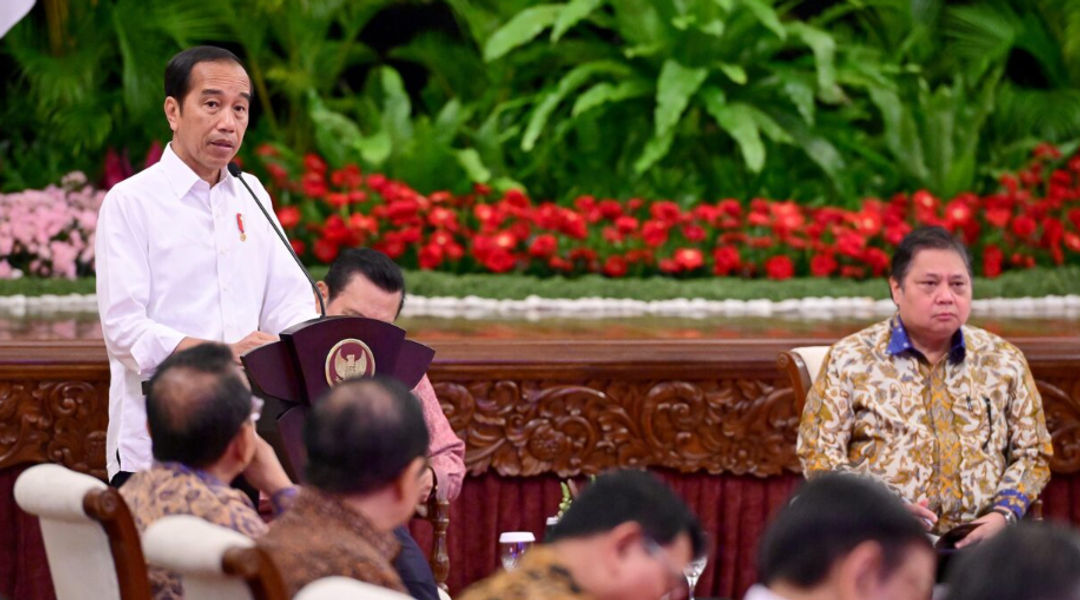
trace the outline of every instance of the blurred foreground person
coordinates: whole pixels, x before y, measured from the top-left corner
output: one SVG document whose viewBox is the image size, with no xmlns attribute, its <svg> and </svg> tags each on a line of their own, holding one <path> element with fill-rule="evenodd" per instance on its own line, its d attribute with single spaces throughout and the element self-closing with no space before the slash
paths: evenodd
<svg viewBox="0 0 1080 600">
<path fill-rule="evenodd" d="M 743 600 L 929 600 L 933 586 L 936 559 L 928 538 L 919 522 L 889 490 L 872 479 L 848 474 L 825 474 L 803 485 L 767 529 L 759 548 L 758 568 L 762 583 L 751 588 Z"/>
<path fill-rule="evenodd" d="M 291 503 L 296 491 L 270 446 L 254 432 L 262 402 L 253 397 L 234 361 L 231 349 L 227 345 L 206 343 L 178 352 L 165 359 L 151 379 L 146 408 L 154 461 L 150 468 L 133 474 L 119 490 L 130 508 L 140 533 L 162 516 L 182 514 L 195 516 L 254 538 L 265 534 L 267 526 L 243 491 L 228 486 L 241 473 L 253 485 L 270 497 L 277 514 Z M 149 574 L 154 595 L 158 600 L 183 597 L 180 578 L 160 568 L 151 568 Z"/>
<path fill-rule="evenodd" d="M 647 472 L 626 470 L 606 473 L 588 485 L 555 527 L 546 542 L 527 551 L 513 571 L 502 571 L 466 590 L 458 600 L 507 600 L 516 599 L 547 600 L 575 598 L 605 600 L 657 600 L 669 594 L 682 594 L 687 589 L 683 571 L 691 560 L 705 552 L 704 535 L 696 518 L 682 501 L 663 483 Z"/>
<path fill-rule="evenodd" d="M 798 435 L 797 452 L 808 479 L 826 471 L 850 471 L 875 477 L 890 487 L 935 534 L 941 535 L 961 524 L 973 523 L 976 527 L 955 545 L 959 548 L 990 537 L 1021 518 L 1049 480 L 1052 448 L 1040 397 L 1024 356 L 1015 346 L 987 331 L 966 324 L 972 302 L 972 270 L 966 248 L 942 227 L 923 227 L 904 237 L 893 256 L 889 283 L 897 315 L 836 342 L 831 348 L 807 397 Z"/>
<path fill-rule="evenodd" d="M 1064 526 L 1041 523 L 1024 523 L 1006 531 L 992 539 L 958 555 L 948 572 L 946 600 L 1080 600 L 1080 535 Z"/>
<path fill-rule="evenodd" d="M 429 440 L 419 401 L 399 382 L 390 378 L 378 377 L 348 380 L 330 389 L 312 408 L 305 423 L 303 437 L 307 454 L 306 481 L 290 510 L 272 524 L 269 533 L 258 541 L 278 567 L 291 597 L 306 584 L 325 576 L 345 576 L 402 592 L 407 591 L 392 565 L 400 546 L 392 531 L 407 521 L 415 511 Z"/>
</svg>

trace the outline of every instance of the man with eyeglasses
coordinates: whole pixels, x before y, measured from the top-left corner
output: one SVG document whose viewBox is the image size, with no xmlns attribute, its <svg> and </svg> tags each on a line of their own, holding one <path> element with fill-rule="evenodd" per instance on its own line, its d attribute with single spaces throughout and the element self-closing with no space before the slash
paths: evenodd
<svg viewBox="0 0 1080 600">
<path fill-rule="evenodd" d="M 133 474 L 120 489 L 140 531 L 165 515 L 190 514 L 254 538 L 265 534 L 268 528 L 245 493 L 228 485 L 242 473 L 250 484 L 270 497 L 275 513 L 279 513 L 290 505 L 297 492 L 270 446 L 254 432 L 263 401 L 254 397 L 234 360 L 231 349 L 223 344 L 207 343 L 173 354 L 164 361 L 150 380 L 147 402 L 147 421 L 154 460 L 151 468 Z M 152 567 L 149 574 L 154 597 L 158 600 L 183 597 L 182 583 L 177 575 Z"/>
<path fill-rule="evenodd" d="M 535 600 L 593 599 L 598 600 L 656 600 L 686 594 L 686 580 L 682 572 L 692 559 L 705 554 L 705 538 L 699 522 L 686 505 L 663 483 L 647 472 L 626 470 L 610 472 L 599 477 L 586 488 L 562 517 L 544 544 L 530 549 L 513 570 L 501 572 L 467 589 L 458 600 L 506 600 L 520 598 Z"/>
</svg>

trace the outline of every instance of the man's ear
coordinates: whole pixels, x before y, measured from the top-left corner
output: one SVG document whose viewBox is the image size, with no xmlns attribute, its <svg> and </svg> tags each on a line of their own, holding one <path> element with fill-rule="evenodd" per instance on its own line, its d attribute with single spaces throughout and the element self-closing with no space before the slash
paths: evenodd
<svg viewBox="0 0 1080 600">
<path fill-rule="evenodd" d="M 245 423 L 230 441 L 226 448 L 226 456 L 240 464 L 245 464 L 255 442 L 254 429 L 253 425 Z"/>
<path fill-rule="evenodd" d="M 179 103 L 173 96 L 167 96 L 164 102 L 164 111 L 171 130 L 175 133 L 178 128 L 178 120 L 180 116 L 181 108 Z"/>
<path fill-rule="evenodd" d="M 328 286 L 321 280 L 315 283 L 317 288 L 318 288 L 319 294 L 323 297 L 324 301 L 329 301 L 329 295 Z"/>
<path fill-rule="evenodd" d="M 888 280 L 889 285 L 890 289 L 890 297 L 893 302 L 898 305 L 896 298 L 898 293 L 902 292 L 902 287 L 901 283 L 897 281 L 894 277 L 890 276 Z"/>
<path fill-rule="evenodd" d="M 622 556 L 633 547 L 641 543 L 644 533 L 640 524 L 633 521 L 627 521 L 613 528 L 608 534 L 611 544 L 617 555 Z"/>
<path fill-rule="evenodd" d="M 416 489 L 415 486 L 409 486 L 419 478 L 420 470 L 424 468 L 424 461 L 423 457 L 417 457 L 405 467 L 394 481 L 393 486 L 395 500 L 404 500 L 409 493 L 409 489 Z M 416 504 L 416 497 L 407 499 L 410 505 Z"/>
<path fill-rule="evenodd" d="M 840 572 L 842 576 L 841 585 L 848 597 L 855 598 L 873 598 L 877 593 L 880 584 L 884 560 L 883 550 L 878 542 L 866 541 L 858 545 L 854 549 L 841 559 Z"/>
</svg>

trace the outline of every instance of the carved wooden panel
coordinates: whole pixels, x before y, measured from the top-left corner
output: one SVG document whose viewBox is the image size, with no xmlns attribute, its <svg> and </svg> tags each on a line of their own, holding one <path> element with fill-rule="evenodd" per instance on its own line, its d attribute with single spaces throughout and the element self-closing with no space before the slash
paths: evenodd
<svg viewBox="0 0 1080 600">
<path fill-rule="evenodd" d="M 0 381 L 0 467 L 23 463 L 54 462 L 75 470 L 105 479 L 105 439 L 108 416 L 108 384 L 103 381 L 65 381 L 19 379 Z"/>
<path fill-rule="evenodd" d="M 1051 461 L 1051 469 L 1054 473 L 1069 474 L 1080 472 L 1080 376 L 1071 378 L 1060 378 L 1049 380 L 1036 379 L 1036 384 L 1042 397 L 1047 426 L 1053 441 L 1054 455 Z"/>
</svg>

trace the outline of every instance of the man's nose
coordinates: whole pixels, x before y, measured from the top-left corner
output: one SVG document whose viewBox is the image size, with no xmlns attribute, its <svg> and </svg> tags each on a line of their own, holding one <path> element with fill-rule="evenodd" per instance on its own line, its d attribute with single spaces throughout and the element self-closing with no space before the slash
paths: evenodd
<svg viewBox="0 0 1080 600">
<path fill-rule="evenodd" d="M 237 126 L 237 118 L 232 111 L 223 111 L 223 112 L 217 123 L 217 129 L 226 132 L 232 132 L 236 130 Z"/>
</svg>

